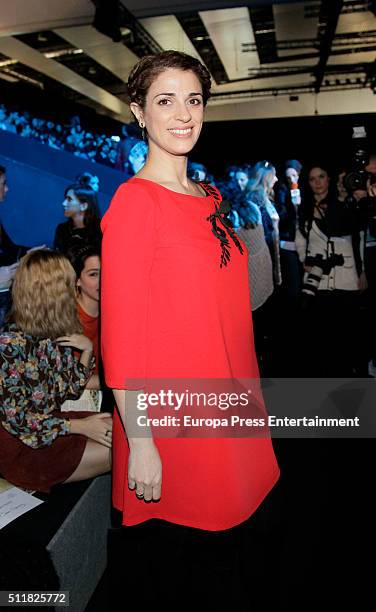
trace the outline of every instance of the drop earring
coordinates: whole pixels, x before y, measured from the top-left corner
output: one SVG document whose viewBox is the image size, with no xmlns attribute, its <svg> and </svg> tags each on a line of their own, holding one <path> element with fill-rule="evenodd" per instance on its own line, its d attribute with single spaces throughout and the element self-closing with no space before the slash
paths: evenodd
<svg viewBox="0 0 376 612">
<path fill-rule="evenodd" d="M 145 124 L 142 122 L 140 122 L 139 125 L 141 129 L 142 137 L 143 140 L 146 141 L 146 133 Z"/>
</svg>

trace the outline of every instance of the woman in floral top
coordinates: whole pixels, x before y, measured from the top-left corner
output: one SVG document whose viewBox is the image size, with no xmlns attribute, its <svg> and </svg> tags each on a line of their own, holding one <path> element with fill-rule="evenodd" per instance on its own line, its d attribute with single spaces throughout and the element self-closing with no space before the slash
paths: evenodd
<svg viewBox="0 0 376 612">
<path fill-rule="evenodd" d="M 75 273 L 65 256 L 46 249 L 41 249 L 28 254 L 22 259 L 15 276 L 12 291 L 13 302 L 12 321 L 0 335 L 0 441 L 0 474 L 15 485 L 30 489 L 48 491 L 55 484 L 86 479 L 109 470 L 112 433 L 112 422 L 110 413 L 60 412 L 60 406 L 67 399 L 78 399 L 94 369 L 93 347 L 91 341 L 80 333 L 81 327 L 77 316 L 75 294 Z M 72 349 L 78 350 L 81 354 L 78 360 Z"/>
</svg>

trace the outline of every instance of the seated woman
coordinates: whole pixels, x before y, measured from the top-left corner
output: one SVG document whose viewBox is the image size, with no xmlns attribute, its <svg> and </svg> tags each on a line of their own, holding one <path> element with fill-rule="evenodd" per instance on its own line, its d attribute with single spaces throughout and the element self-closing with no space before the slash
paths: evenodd
<svg viewBox="0 0 376 612">
<path fill-rule="evenodd" d="M 109 413 L 92 414 L 84 412 L 61 413 L 60 407 L 65 400 L 79 398 L 94 370 L 93 343 L 81 333 L 81 326 L 78 320 L 75 293 L 76 276 L 66 256 L 47 249 L 41 249 L 27 254 L 21 261 L 16 273 L 12 289 L 13 305 L 11 323 L 0 335 L 0 370 L 2 382 L 0 390 L 0 472 L 10 483 L 23 488 L 48 492 L 53 485 L 86 479 L 110 471 L 110 454 L 112 435 L 112 419 Z M 74 355 L 73 349 L 81 352 L 79 359 Z"/>
<path fill-rule="evenodd" d="M 67 254 L 70 249 L 88 245 L 94 246 L 100 251 L 101 239 L 100 220 L 97 202 L 97 193 L 90 187 L 80 183 L 76 183 L 67 187 L 65 191 L 65 198 L 62 205 L 64 209 L 64 214 L 69 220 L 58 225 L 55 232 L 54 244 L 54 248 L 63 253 Z"/>
<path fill-rule="evenodd" d="M 95 369 L 86 386 L 86 389 L 78 400 L 67 400 L 62 407 L 62 411 L 69 410 L 80 410 L 99 411 L 102 397 L 100 392 L 101 386 L 99 375 L 100 354 L 99 351 L 99 311 L 100 289 L 100 256 L 96 249 L 90 246 L 86 246 L 69 252 L 68 256 L 76 274 L 77 310 L 78 316 L 83 329 L 84 335 L 88 337 L 93 344 L 93 352 L 95 359 Z"/>
</svg>

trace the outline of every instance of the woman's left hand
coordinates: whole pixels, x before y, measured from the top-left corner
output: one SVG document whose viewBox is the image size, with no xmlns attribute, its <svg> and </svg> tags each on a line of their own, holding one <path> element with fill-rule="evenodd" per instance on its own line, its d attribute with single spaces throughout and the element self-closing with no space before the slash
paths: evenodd
<svg viewBox="0 0 376 612">
<path fill-rule="evenodd" d="M 111 413 L 94 413 L 91 415 L 83 418 L 75 419 L 71 419 L 71 425 L 70 434 L 81 434 L 98 443 L 111 449 L 112 444 L 112 417 Z"/>
<path fill-rule="evenodd" d="M 72 335 L 62 336 L 57 338 L 56 341 L 60 346 L 67 346 L 79 349 L 79 350 L 92 352 L 93 348 L 93 344 L 90 339 L 82 334 L 70 334 Z"/>
</svg>

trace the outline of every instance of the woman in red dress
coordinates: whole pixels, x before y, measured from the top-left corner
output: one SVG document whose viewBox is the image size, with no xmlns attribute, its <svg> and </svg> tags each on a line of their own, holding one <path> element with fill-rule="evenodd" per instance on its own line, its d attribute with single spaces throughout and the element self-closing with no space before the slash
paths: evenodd
<svg viewBox="0 0 376 612">
<path fill-rule="evenodd" d="M 248 267 L 246 249 L 222 223 L 218 211 L 222 197 L 214 187 L 197 184 L 187 178 L 187 156 L 197 141 L 202 128 L 204 109 L 210 93 L 210 77 L 206 68 L 197 60 L 180 52 L 166 51 L 158 55 L 143 57 L 130 73 L 128 85 L 132 111 L 148 139 L 149 151 L 146 164 L 137 175 L 119 187 L 102 222 L 103 238 L 102 263 L 102 354 L 107 385 L 113 389 L 117 406 L 114 417 L 113 446 L 113 504 L 122 514 L 124 527 L 139 526 L 147 521 L 149 538 L 160 532 L 162 540 L 154 546 L 148 562 L 144 548 L 139 556 L 143 570 L 156 559 L 155 573 L 161 565 L 166 577 L 178 566 L 184 576 L 193 567 L 182 569 L 176 557 L 176 543 L 189 532 L 188 544 L 195 540 L 195 534 L 221 533 L 245 523 L 278 481 L 279 472 L 270 437 L 159 437 L 149 430 L 142 437 L 135 432 L 138 396 L 152 379 L 250 379 L 259 377 L 254 349 L 248 279 Z M 231 540 L 205 537 L 205 551 L 212 550 L 211 561 L 216 562 L 213 543 Z M 178 580 L 176 576 L 158 587 L 165 602 L 169 590 Z M 166 550 L 168 568 L 161 561 L 161 550 Z M 136 529 L 136 543 L 143 530 Z M 166 534 L 173 534 L 170 548 Z"/>
</svg>

